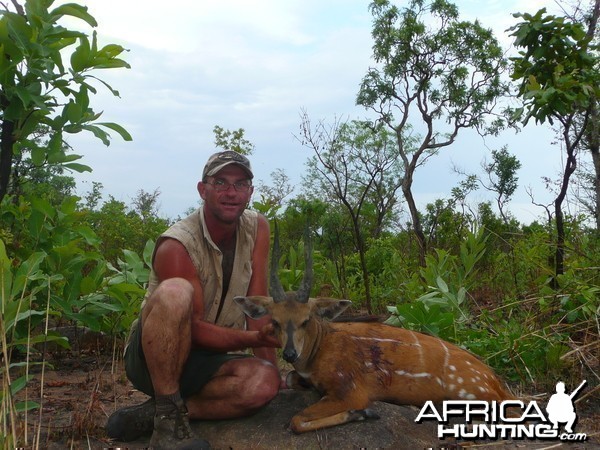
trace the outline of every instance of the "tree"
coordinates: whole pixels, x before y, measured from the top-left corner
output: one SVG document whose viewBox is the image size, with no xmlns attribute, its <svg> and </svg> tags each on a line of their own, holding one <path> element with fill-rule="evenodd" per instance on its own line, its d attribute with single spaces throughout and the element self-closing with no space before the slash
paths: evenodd
<svg viewBox="0 0 600 450">
<path fill-rule="evenodd" d="M 560 189 L 554 203 L 556 226 L 555 277 L 564 274 L 565 230 L 562 206 L 567 194 L 570 180 L 577 166 L 577 152 L 584 138 L 590 129 L 589 123 L 594 117 L 596 101 L 600 93 L 600 81 L 599 60 L 596 53 L 599 48 L 591 44 L 593 33 L 586 32 L 582 24 L 570 21 L 565 18 L 546 14 L 545 8 L 534 14 L 514 14 L 518 18 L 522 18 L 521 22 L 511 28 L 515 41 L 515 46 L 522 49 L 517 57 L 512 58 L 514 64 L 512 78 L 520 82 L 518 90 L 524 104 L 517 112 L 520 119 L 525 124 L 532 118 L 541 123 L 558 121 L 560 135 L 566 156 Z"/>
<path fill-rule="evenodd" d="M 600 110 L 598 106 L 598 99 L 595 97 L 591 99 L 591 105 L 589 109 L 590 118 L 587 122 L 587 128 L 582 138 L 581 143 L 582 149 L 590 151 L 594 170 L 592 175 L 588 177 L 593 190 L 593 200 L 585 205 L 592 213 L 595 220 L 596 230 L 600 234 Z M 591 11 L 581 14 L 578 8 L 571 18 L 572 22 L 582 22 L 588 25 L 586 34 L 593 42 L 598 43 L 597 23 L 600 17 L 600 0 L 595 0 L 592 4 Z M 598 61 L 596 65 L 596 70 L 600 70 Z"/>
<path fill-rule="evenodd" d="M 50 10 L 54 0 L 28 0 L 22 5 L 13 0 L 14 12 L 3 4 L 0 13 L 0 122 L 0 202 L 6 194 L 15 156 L 21 152 L 24 146 L 31 146 L 31 159 L 36 166 L 48 163 L 62 166 L 77 171 L 90 171 L 89 167 L 74 162 L 82 156 L 71 154 L 66 156 L 63 144 L 63 133 L 77 133 L 84 130 L 91 132 L 109 146 L 109 131 L 115 131 L 126 140 L 132 140 L 128 132 L 116 123 L 98 121 L 102 113 L 95 113 L 90 106 L 90 94 L 97 93 L 93 83 L 97 81 L 106 86 L 117 97 L 119 93 L 97 77 L 95 71 L 101 69 L 130 67 L 128 63 L 118 57 L 125 49 L 112 43 L 99 49 L 95 30 L 90 41 L 88 34 L 67 29 L 57 23 L 66 15 L 82 20 L 92 27 L 97 27 L 97 22 L 88 12 L 86 7 L 73 3 L 63 4 Z M 47 146 L 38 146 L 29 138 L 41 125 L 47 127 L 51 133 Z M 62 57 L 78 42 L 70 57 L 70 65 L 65 64 Z"/>
<path fill-rule="evenodd" d="M 261 181 L 258 186 L 258 191 L 260 194 L 260 201 L 253 202 L 252 207 L 270 219 L 274 218 L 282 207 L 285 198 L 294 191 L 292 186 L 291 186 L 289 178 L 283 169 L 278 168 L 271 173 L 272 186 L 267 185 Z"/>
<path fill-rule="evenodd" d="M 27 143 L 23 143 L 20 147 L 20 151 L 15 153 L 13 158 L 11 178 L 7 190 L 7 194 L 14 197 L 23 196 L 30 198 L 42 197 L 48 200 L 52 205 L 57 206 L 66 198 L 74 194 L 76 185 L 75 181 L 71 176 L 65 175 L 65 168 L 59 165 L 45 164 L 35 164 L 32 160 L 32 149 L 47 146 L 50 133 L 47 129 L 40 127 L 30 137 Z M 65 145 L 63 150 L 66 154 L 70 149 Z"/>
<path fill-rule="evenodd" d="M 461 129 L 474 128 L 483 133 L 496 132 L 504 121 L 495 113 L 497 99 L 506 93 L 509 87 L 500 80 L 506 65 L 502 49 L 490 30 L 486 30 L 477 22 L 460 21 L 457 7 L 445 0 L 435 0 L 427 4 L 422 0 L 412 0 L 408 8 L 402 9 L 392 5 L 389 0 L 374 0 L 369 7 L 374 17 L 372 36 L 374 40 L 373 57 L 378 66 L 369 69 L 362 82 L 357 98 L 357 103 L 375 112 L 379 118 L 396 136 L 397 153 L 403 163 L 402 190 L 411 216 L 413 229 L 420 247 L 420 264 L 424 265 L 427 246 L 412 188 L 416 168 L 443 148 L 452 145 Z M 416 147 L 406 139 L 410 131 L 410 121 L 422 123 L 425 131 Z"/>
<path fill-rule="evenodd" d="M 85 211 L 84 220 L 99 238 L 99 247 L 104 258 L 115 265 L 121 256 L 123 249 L 131 250 L 141 256 L 148 240 L 155 241 L 164 230 L 168 228 L 170 224 L 169 220 L 158 217 L 155 213 L 157 200 L 160 193 L 157 188 L 152 194 L 140 189 L 130 206 L 110 195 L 107 201 L 98 208 Z"/>
<path fill-rule="evenodd" d="M 509 223 L 509 217 L 505 211 L 504 208 L 510 200 L 518 186 L 518 178 L 515 173 L 521 168 L 521 163 L 515 156 L 508 153 L 506 146 L 498 150 L 492 150 L 492 162 L 483 162 L 482 167 L 489 180 L 480 182 L 486 189 L 496 194 L 496 203 L 500 214 L 505 224 Z"/>
<path fill-rule="evenodd" d="M 373 230 L 376 235 L 381 231 L 384 219 L 390 212 L 395 203 L 396 192 L 400 187 L 401 162 L 395 156 L 393 136 L 383 127 L 374 127 L 368 122 L 353 121 L 348 123 L 335 122 L 331 127 L 319 122 L 315 127 L 311 123 L 308 115 L 304 112 L 301 128 L 301 142 L 314 151 L 315 155 L 308 162 L 308 174 L 305 180 L 308 188 L 318 193 L 316 197 L 332 199 L 342 205 L 351 221 L 354 240 L 360 259 L 365 291 L 367 311 L 371 312 L 370 280 L 365 259 L 365 242 L 368 229 L 365 211 L 371 205 L 376 212 Z"/>
<path fill-rule="evenodd" d="M 158 199 L 160 195 L 160 191 L 157 187 L 153 192 L 147 192 L 142 189 L 138 190 L 136 197 L 132 200 L 133 208 L 132 208 L 142 220 L 145 224 L 149 220 L 157 216 L 159 207 L 158 203 Z"/>
<path fill-rule="evenodd" d="M 231 150 L 244 155 L 251 155 L 254 149 L 254 144 L 245 138 L 245 130 L 242 128 L 233 131 L 225 129 L 217 125 L 212 130 L 215 135 L 214 145 L 225 150 Z"/>
</svg>

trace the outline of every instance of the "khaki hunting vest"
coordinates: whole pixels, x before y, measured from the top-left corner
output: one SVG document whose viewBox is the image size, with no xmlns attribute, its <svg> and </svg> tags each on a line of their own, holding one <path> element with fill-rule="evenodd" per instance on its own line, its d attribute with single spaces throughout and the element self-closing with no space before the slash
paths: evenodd
<svg viewBox="0 0 600 450">
<path fill-rule="evenodd" d="M 185 247 L 192 261 L 203 288 L 205 321 L 225 327 L 245 329 L 245 314 L 233 301 L 233 297 L 240 295 L 246 295 L 252 274 L 252 256 L 255 244 L 258 226 L 257 213 L 246 209 L 238 221 L 235 255 L 228 291 L 223 301 L 223 306 L 217 319 L 217 314 L 222 295 L 222 252 L 212 240 L 206 226 L 203 210 L 202 206 L 189 216 L 173 225 L 159 237 L 157 244 L 164 238 L 176 239 Z M 153 293 L 159 283 L 157 276 L 152 269 L 150 277 L 146 298 Z"/>
</svg>

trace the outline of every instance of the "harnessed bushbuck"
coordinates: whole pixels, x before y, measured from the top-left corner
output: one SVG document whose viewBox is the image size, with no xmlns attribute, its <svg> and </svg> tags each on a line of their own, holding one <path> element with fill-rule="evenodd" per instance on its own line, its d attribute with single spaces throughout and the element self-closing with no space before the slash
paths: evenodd
<svg viewBox="0 0 600 450">
<path fill-rule="evenodd" d="M 427 401 L 440 402 L 444 400 L 471 400 L 500 401 L 514 398 L 504 388 L 492 370 L 472 354 L 438 338 L 376 322 L 327 322 L 322 319 L 334 319 L 350 305 L 351 301 L 326 298 L 309 298 L 312 276 L 312 256 L 310 246 L 305 238 L 306 269 L 299 291 L 285 293 L 277 274 L 279 255 L 278 233 L 276 228 L 271 267 L 270 284 L 271 297 L 253 296 L 234 299 L 249 317 L 257 319 L 270 313 L 274 330 L 283 347 L 283 358 L 296 368 L 288 377 L 288 383 L 293 382 L 297 385 L 313 385 L 322 395 L 321 400 L 294 416 L 291 422 L 291 429 L 298 433 L 337 425 L 352 421 L 378 417 L 368 406 L 376 400 L 398 404 L 421 406 Z"/>
</svg>

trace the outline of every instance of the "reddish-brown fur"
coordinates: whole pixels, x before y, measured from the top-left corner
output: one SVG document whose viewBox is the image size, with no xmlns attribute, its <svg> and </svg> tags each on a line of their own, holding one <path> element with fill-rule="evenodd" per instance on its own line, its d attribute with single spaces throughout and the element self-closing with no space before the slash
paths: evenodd
<svg viewBox="0 0 600 450">
<path fill-rule="evenodd" d="M 235 300 L 242 306 L 247 314 L 271 314 L 284 352 L 292 361 L 297 373 L 322 393 L 322 399 L 301 412 L 292 419 L 291 428 L 296 432 L 303 432 L 372 417 L 372 412 L 366 408 L 374 401 L 385 401 L 390 403 L 421 406 L 427 401 L 439 402 L 449 399 L 499 401 L 513 398 L 504 388 L 492 370 L 471 353 L 440 339 L 412 331 L 377 323 L 331 323 L 320 320 L 319 316 L 331 318 L 342 312 L 349 304 L 347 300 L 311 299 L 306 304 L 290 299 L 276 303 L 266 297 L 239 297 Z"/>
</svg>

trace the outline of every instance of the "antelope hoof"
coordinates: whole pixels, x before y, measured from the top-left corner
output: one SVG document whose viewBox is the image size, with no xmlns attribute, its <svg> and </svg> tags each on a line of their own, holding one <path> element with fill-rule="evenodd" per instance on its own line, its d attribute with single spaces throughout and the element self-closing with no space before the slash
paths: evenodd
<svg viewBox="0 0 600 450">
<path fill-rule="evenodd" d="M 369 408 L 367 408 L 360 410 L 348 410 L 349 416 L 350 421 L 357 421 L 371 419 L 380 419 L 380 416 L 373 410 Z"/>
</svg>

